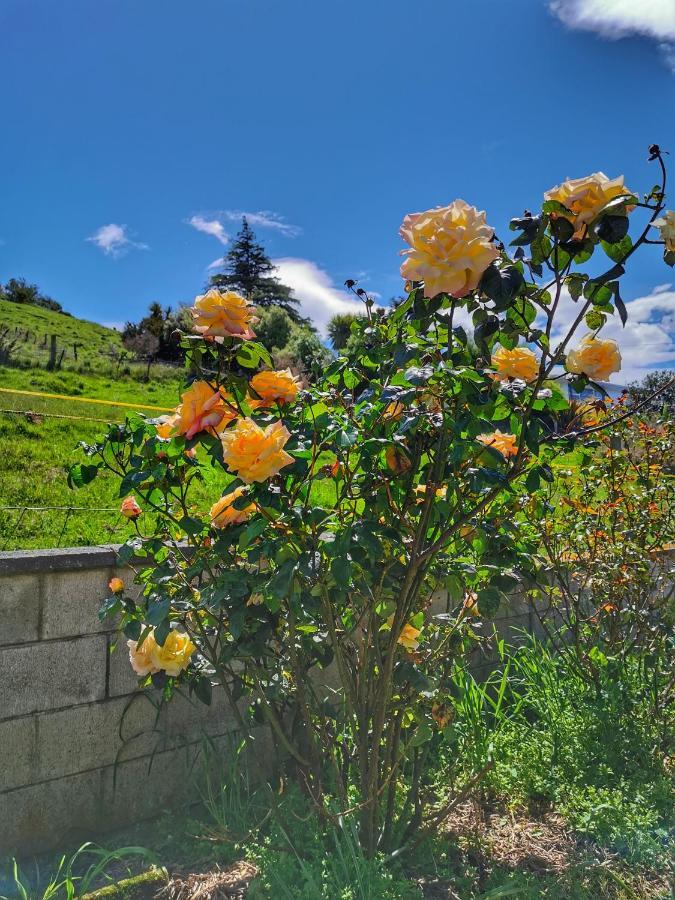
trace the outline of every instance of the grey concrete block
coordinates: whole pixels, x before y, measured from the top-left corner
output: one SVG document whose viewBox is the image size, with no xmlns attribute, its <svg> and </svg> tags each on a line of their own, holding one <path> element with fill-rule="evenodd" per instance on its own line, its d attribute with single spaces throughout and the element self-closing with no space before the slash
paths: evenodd
<svg viewBox="0 0 675 900">
<path fill-rule="evenodd" d="M 126 637 L 120 633 L 115 633 L 109 638 L 108 683 L 108 697 L 118 697 L 134 693 L 138 688 L 139 678 L 134 672 L 130 664 Z"/>
<path fill-rule="evenodd" d="M 33 715 L 21 718 L 6 720 L 0 723 L 0 793 L 11 789 L 30 784 L 35 780 L 35 774 L 37 755 L 37 719 Z"/>
<path fill-rule="evenodd" d="M 55 572 L 44 578 L 43 595 L 42 621 L 40 638 L 47 639 L 97 633 L 114 628 L 113 622 L 100 622 L 98 612 L 102 602 L 109 594 L 107 585 L 113 573 L 113 568 L 98 568 L 89 570 Z"/>
<path fill-rule="evenodd" d="M 41 575 L 27 575 L 0 577 L 0 646 L 37 640 L 39 635 Z"/>
<path fill-rule="evenodd" d="M 105 692 L 106 670 L 106 635 L 96 635 L 67 641 L 57 641 L 13 647 L 0 648 L 0 715 L 1 719 L 103 699 Z"/>
<path fill-rule="evenodd" d="M 0 857 L 7 855 L 36 853 L 77 841 L 90 840 L 96 831 L 103 828 L 107 818 L 106 811 L 101 802 L 101 769 L 96 771 L 18 789 L 0 795 Z"/>
</svg>

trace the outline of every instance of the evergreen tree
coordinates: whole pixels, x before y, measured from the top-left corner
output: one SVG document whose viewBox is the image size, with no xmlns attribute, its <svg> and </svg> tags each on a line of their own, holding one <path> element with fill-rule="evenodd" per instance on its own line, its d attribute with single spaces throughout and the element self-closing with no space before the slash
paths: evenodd
<svg viewBox="0 0 675 900">
<path fill-rule="evenodd" d="M 308 323 L 299 314 L 296 308 L 300 302 L 292 295 L 292 289 L 273 276 L 274 268 L 262 245 L 256 241 L 255 235 L 245 216 L 242 220 L 242 226 L 225 258 L 223 272 L 213 275 L 211 279 L 212 286 L 226 290 L 234 290 L 240 293 L 261 309 L 276 306 L 285 310 L 295 322 Z"/>
</svg>

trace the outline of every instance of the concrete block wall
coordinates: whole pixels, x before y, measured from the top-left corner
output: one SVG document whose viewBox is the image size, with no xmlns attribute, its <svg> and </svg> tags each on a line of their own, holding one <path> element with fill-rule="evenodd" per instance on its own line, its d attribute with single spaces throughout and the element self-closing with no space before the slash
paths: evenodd
<svg viewBox="0 0 675 900">
<path fill-rule="evenodd" d="M 176 697 L 158 718 L 156 708 L 136 688 L 137 680 L 129 664 L 125 642 L 118 641 L 109 623 L 100 623 L 97 611 L 111 577 L 118 574 L 131 586 L 133 573 L 115 568 L 115 548 L 85 549 L 0 553 L 0 856 L 35 852 L 90 838 L 97 832 L 131 823 L 181 799 L 204 734 L 223 736 L 234 728 L 226 704 L 215 702 L 210 708 Z"/>
</svg>

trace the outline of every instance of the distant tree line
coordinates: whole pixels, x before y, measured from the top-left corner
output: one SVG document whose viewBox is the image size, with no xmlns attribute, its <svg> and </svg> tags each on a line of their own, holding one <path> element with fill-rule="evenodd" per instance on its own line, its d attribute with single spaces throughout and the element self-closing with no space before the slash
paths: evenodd
<svg viewBox="0 0 675 900">
<path fill-rule="evenodd" d="M 29 283 L 23 278 L 10 278 L 5 285 L 0 284 L 0 300 L 45 308 L 66 315 L 71 315 L 64 311 L 62 305 L 52 298 L 42 293 L 36 284 Z"/>
</svg>

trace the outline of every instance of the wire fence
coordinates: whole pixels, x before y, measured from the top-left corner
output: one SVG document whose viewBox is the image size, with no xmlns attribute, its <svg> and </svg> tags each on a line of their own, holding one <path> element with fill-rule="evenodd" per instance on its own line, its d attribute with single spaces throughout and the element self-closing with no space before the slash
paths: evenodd
<svg viewBox="0 0 675 900">
<path fill-rule="evenodd" d="M 19 549 L 42 539 L 41 547 L 62 547 L 66 539 L 81 543 L 80 537 L 86 523 L 87 534 L 100 535 L 104 532 L 106 541 L 124 540 L 128 532 L 128 522 L 121 515 L 118 507 L 42 503 L 36 495 L 23 504 L 14 501 L 5 494 L 5 503 L 0 506 L 0 551 Z M 0 407 L 0 416 L 23 419 L 32 424 L 39 424 L 45 419 L 66 422 L 78 421 L 106 425 L 112 420 L 95 415 L 61 412 L 56 403 L 81 404 L 88 410 L 92 404 L 114 410 L 128 410 L 149 411 L 159 414 L 172 411 L 171 408 L 88 397 L 0 387 L 0 403 L 4 397 L 8 402 Z M 55 459 L 54 464 L 62 463 L 65 470 L 72 459 Z M 84 527 L 78 526 L 74 535 L 72 527 L 75 521 Z M 14 400 L 17 405 L 9 406 Z"/>
</svg>

